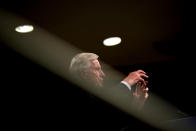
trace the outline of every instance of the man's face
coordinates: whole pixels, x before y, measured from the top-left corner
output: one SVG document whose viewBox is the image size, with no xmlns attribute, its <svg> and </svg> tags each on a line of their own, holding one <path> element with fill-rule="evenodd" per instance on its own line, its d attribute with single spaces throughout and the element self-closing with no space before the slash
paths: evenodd
<svg viewBox="0 0 196 131">
<path fill-rule="evenodd" d="M 103 85 L 103 79 L 105 75 L 101 68 L 101 66 L 98 60 L 93 60 L 90 68 L 90 72 L 92 77 L 91 76 L 91 80 L 99 87 L 102 87 Z"/>
</svg>

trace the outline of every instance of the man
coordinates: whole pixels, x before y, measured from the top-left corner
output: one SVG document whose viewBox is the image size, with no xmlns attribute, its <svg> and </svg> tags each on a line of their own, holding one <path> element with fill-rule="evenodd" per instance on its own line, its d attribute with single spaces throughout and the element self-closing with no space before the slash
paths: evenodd
<svg viewBox="0 0 196 131">
<path fill-rule="evenodd" d="M 80 82 L 79 84 L 91 84 L 98 89 L 104 89 L 107 87 L 104 87 L 103 82 L 105 75 L 98 60 L 99 55 L 92 53 L 79 53 L 72 58 L 70 65 L 70 72 L 75 75 L 77 79 L 78 77 Z M 147 83 L 144 79 L 149 77 L 146 74 L 143 70 L 138 70 L 133 72 L 132 72 L 126 77 L 117 85 L 113 88 L 108 88 L 110 89 L 114 89 L 115 91 L 113 92 L 117 91 L 117 96 L 115 95 L 114 94 L 111 98 L 116 100 L 119 98 L 124 101 L 125 100 L 129 101 L 128 102 L 128 103 L 132 103 L 138 110 L 142 109 L 143 105 L 145 101 L 148 97 L 148 92 L 147 94 L 148 88 L 145 87 Z M 108 109 L 110 113 L 106 112 L 105 114 L 106 114 L 110 117 L 108 120 L 112 119 L 114 120 L 113 121 L 117 122 L 116 126 L 117 124 L 118 126 L 118 120 L 120 124 L 120 117 L 116 116 L 118 115 L 118 113 L 114 113 L 112 114 L 111 111 L 112 110 Z M 106 108 L 102 106 L 99 106 L 93 109 L 98 110 L 98 112 L 101 112 L 101 110 L 106 110 Z M 115 89 L 120 89 L 124 89 L 123 92 L 118 92 L 120 90 L 115 90 Z M 113 94 L 111 90 L 107 90 L 110 93 L 106 94 Z M 114 115 L 115 116 L 117 117 L 117 121 L 113 119 Z M 136 87 L 135 92 L 133 89 L 134 85 L 136 85 Z M 128 96 L 126 95 L 130 95 L 133 97 L 125 97 L 123 96 Z M 127 98 L 132 98 L 132 100 L 127 100 Z M 105 120 L 105 122 L 107 118 L 104 114 Z M 105 90 L 100 90 L 105 93 Z M 99 118 L 102 115 L 98 115 Z M 94 106 L 90 106 L 90 108 L 92 107 Z M 103 114 L 105 113 L 101 113 L 99 114 Z M 109 115 L 107 114 L 111 114 L 112 115 Z M 127 120 L 123 121 L 126 122 Z"/>
<path fill-rule="evenodd" d="M 105 75 L 98 60 L 99 55 L 92 53 L 80 53 L 73 57 L 73 58 L 70 65 L 70 71 L 74 74 L 86 81 L 89 82 L 93 83 L 95 86 L 100 88 L 103 87 L 103 80 Z M 137 106 L 139 107 L 141 108 L 145 101 L 148 97 L 148 92 L 147 94 L 148 88 L 147 89 L 146 86 L 147 82 L 143 79 L 148 78 L 148 77 L 144 71 L 142 70 L 139 70 L 132 72 L 126 77 L 124 79 L 119 85 L 121 88 L 126 88 L 130 91 L 133 86 L 137 84 L 135 92 L 132 95 L 134 96 L 134 100 L 138 102 L 135 103 L 141 104 Z"/>
</svg>

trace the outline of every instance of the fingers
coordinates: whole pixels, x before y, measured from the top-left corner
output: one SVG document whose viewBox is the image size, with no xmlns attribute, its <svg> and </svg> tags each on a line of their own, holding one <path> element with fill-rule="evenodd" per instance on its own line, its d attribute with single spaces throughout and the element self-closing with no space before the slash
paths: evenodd
<svg viewBox="0 0 196 131">
<path fill-rule="evenodd" d="M 147 85 L 146 81 L 142 78 L 141 79 L 140 77 L 139 82 L 141 82 L 142 85 L 146 86 Z"/>
<path fill-rule="evenodd" d="M 136 73 L 137 71 L 140 75 L 140 73 L 145 74 L 147 73 L 142 70 L 137 70 Z"/>
<path fill-rule="evenodd" d="M 149 77 L 145 74 L 140 74 L 140 77 L 144 78 L 148 78 Z"/>
<path fill-rule="evenodd" d="M 144 97 L 146 99 L 147 99 L 149 95 L 148 94 L 147 92 Z"/>
<path fill-rule="evenodd" d="M 143 79 L 147 78 L 149 77 L 145 74 L 140 74 L 139 81 L 140 81 L 145 85 L 147 85 L 148 82 Z"/>
<path fill-rule="evenodd" d="M 139 88 L 141 86 L 141 82 L 138 82 L 137 85 Z"/>
<path fill-rule="evenodd" d="M 141 92 L 146 93 L 148 92 L 149 88 L 148 89 L 144 83 L 143 85 L 140 81 L 139 83 L 138 81 L 136 90 Z"/>
<path fill-rule="evenodd" d="M 141 82 L 139 82 L 137 83 L 136 92 L 141 93 L 142 93 L 145 88 L 145 85 Z"/>
<path fill-rule="evenodd" d="M 147 73 L 142 70 L 137 70 L 139 71 L 135 71 L 139 74 L 140 78 L 140 81 L 146 85 L 147 83 L 147 82 L 143 80 L 146 78 L 147 78 L 149 77 L 145 74 Z"/>
<path fill-rule="evenodd" d="M 141 88 L 142 92 L 147 93 L 149 89 L 150 88 L 145 87 L 147 86 L 143 84 Z"/>
<path fill-rule="evenodd" d="M 147 93 L 149 89 L 147 88 L 146 88 L 142 91 L 145 93 Z"/>
<path fill-rule="evenodd" d="M 138 82 L 136 87 L 136 91 L 140 91 L 139 90 L 141 86 L 141 82 Z"/>
</svg>

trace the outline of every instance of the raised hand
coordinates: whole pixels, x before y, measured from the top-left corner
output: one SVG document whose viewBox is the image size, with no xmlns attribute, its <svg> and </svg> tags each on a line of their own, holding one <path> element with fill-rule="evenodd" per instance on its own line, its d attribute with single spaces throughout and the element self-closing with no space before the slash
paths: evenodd
<svg viewBox="0 0 196 131">
<path fill-rule="evenodd" d="M 148 78 L 148 77 L 144 71 L 142 70 L 138 70 L 130 73 L 129 74 L 123 81 L 125 81 L 131 86 L 135 85 L 136 83 L 141 82 L 145 85 L 147 84 L 145 80 L 144 79 L 144 78 Z"/>
<path fill-rule="evenodd" d="M 136 86 L 136 90 L 135 91 L 133 94 L 138 100 L 145 101 L 148 97 L 148 93 L 147 93 L 149 89 L 147 88 L 145 84 L 143 84 L 140 82 L 138 82 Z M 147 83 L 146 81 L 145 83 Z"/>
<path fill-rule="evenodd" d="M 149 95 L 148 94 L 148 90 L 149 90 L 146 86 L 147 82 L 145 82 L 146 84 L 141 83 L 143 82 L 138 82 L 136 86 L 136 89 L 134 93 L 133 94 L 133 98 L 134 96 L 133 102 L 135 105 L 133 106 L 135 106 L 139 109 L 141 109 L 143 106 Z"/>
</svg>

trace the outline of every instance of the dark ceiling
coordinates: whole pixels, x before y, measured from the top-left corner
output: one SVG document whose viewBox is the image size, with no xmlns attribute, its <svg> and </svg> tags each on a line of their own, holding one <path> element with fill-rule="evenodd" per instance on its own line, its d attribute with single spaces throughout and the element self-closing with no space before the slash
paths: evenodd
<svg viewBox="0 0 196 131">
<path fill-rule="evenodd" d="M 181 55 L 182 49 L 187 46 L 186 40 L 192 39 L 190 26 L 191 26 L 191 5 L 188 1 L 170 0 L 150 0 L 146 1 L 142 0 L 115 0 L 111 1 L 101 0 L 97 1 L 87 0 L 69 0 L 43 1 L 29 0 L 27 1 L 7 1 L 6 3 L 2 3 L 2 9 L 15 13 L 29 20 L 50 32 L 53 33 L 62 39 L 70 43 L 84 51 L 97 53 L 103 61 L 114 66 L 125 66 L 139 64 L 145 64 L 152 63 L 175 60 L 177 56 Z M 113 47 L 106 47 L 101 43 L 106 37 L 119 36 L 123 39 L 121 44 Z"/>
</svg>

